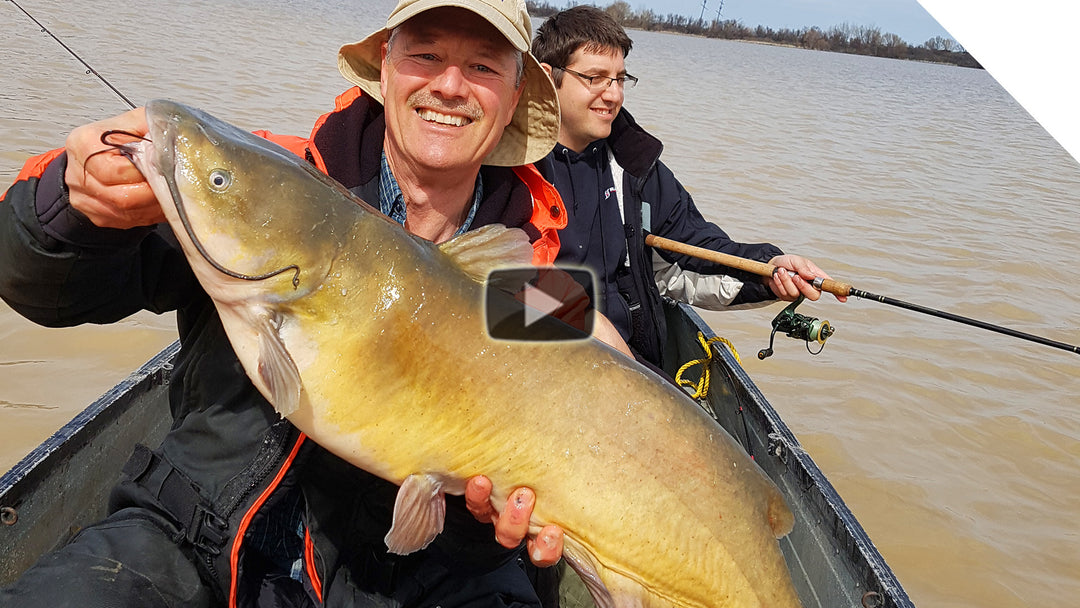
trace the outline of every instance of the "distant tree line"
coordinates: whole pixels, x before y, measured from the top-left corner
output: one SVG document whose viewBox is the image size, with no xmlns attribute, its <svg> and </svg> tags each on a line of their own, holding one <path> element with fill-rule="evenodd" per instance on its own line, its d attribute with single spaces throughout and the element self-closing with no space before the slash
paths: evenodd
<svg viewBox="0 0 1080 608">
<path fill-rule="evenodd" d="M 715 38 L 761 42 L 816 50 L 953 64 L 963 67 L 982 68 L 980 64 L 953 39 L 936 36 L 917 46 L 910 45 L 895 34 L 883 32 L 877 27 L 843 24 L 824 29 L 814 26 L 794 30 L 786 28 L 776 29 L 764 26 L 749 27 L 736 20 L 698 19 L 672 14 L 661 16 L 649 9 L 634 12 L 627 1 L 618 0 L 603 9 L 625 27 L 650 31 L 666 31 Z M 528 12 L 535 17 L 547 17 L 578 3 L 570 1 L 561 8 L 544 1 L 526 0 Z"/>
</svg>

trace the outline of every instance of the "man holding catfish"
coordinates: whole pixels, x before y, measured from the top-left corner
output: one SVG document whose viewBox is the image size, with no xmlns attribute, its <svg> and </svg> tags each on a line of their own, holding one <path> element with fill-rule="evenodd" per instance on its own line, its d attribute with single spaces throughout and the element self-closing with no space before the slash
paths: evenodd
<svg viewBox="0 0 1080 608">
<path fill-rule="evenodd" d="M 161 606 L 470 605 L 499 606 L 540 604 L 518 559 L 518 545 L 525 538 L 534 496 L 525 487 L 511 494 L 500 515 L 489 503 L 490 484 L 483 478 L 470 479 L 466 500 L 448 500 L 445 529 L 427 549 L 405 556 L 389 554 L 383 542 L 397 487 L 348 465 L 317 446 L 276 413 L 246 377 L 224 333 L 221 320 L 162 221 L 161 209 L 140 172 L 122 155 L 102 151 L 103 132 L 148 133 L 142 109 L 73 130 L 64 148 L 31 160 L 0 202 L 0 294 L 12 308 L 35 322 L 51 326 L 115 322 L 139 310 L 176 311 L 182 347 L 175 363 L 170 399 L 175 424 L 158 449 L 137 448 L 112 495 L 108 519 L 81 532 L 70 545 L 44 557 L 11 587 L 0 591 L 0 605 Z M 566 216 L 556 193 L 529 165 L 549 152 L 558 135 L 558 107 L 553 84 L 529 52 L 530 22 L 523 4 L 495 0 L 401 1 L 390 15 L 386 28 L 341 49 L 338 66 L 355 87 L 337 98 L 335 110 L 320 118 L 309 139 L 261 134 L 299 154 L 416 235 L 437 242 L 494 222 L 522 228 L 532 241 L 535 263 L 552 263 Z M 562 531 L 552 525 L 529 542 L 529 557 L 541 566 L 555 563 L 561 553 Z M 495 521 L 497 544 L 486 522 Z"/>
</svg>

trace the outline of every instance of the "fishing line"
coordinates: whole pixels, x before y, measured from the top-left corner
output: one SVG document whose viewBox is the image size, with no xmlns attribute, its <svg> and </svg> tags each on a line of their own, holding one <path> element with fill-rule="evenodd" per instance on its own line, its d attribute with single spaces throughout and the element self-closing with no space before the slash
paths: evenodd
<svg viewBox="0 0 1080 608">
<path fill-rule="evenodd" d="M 186 230 L 200 254 L 216 269 L 230 277 L 252 281 L 264 280 L 292 270 L 294 274 L 292 281 L 294 288 L 298 287 L 300 268 L 296 265 L 290 265 L 274 271 L 259 275 L 245 275 L 226 268 L 212 258 L 194 234 L 185 210 L 180 202 L 180 197 L 174 185 L 170 181 L 170 186 L 176 207 Z M 102 82 L 132 109 L 138 107 L 97 71 L 32 15 L 15 0 L 7 0 L 13 4 L 39 27 L 42 31 L 50 36 L 87 69 L 87 74 L 92 74 Z M 122 131 L 111 130 L 104 132 L 101 136 L 101 142 L 110 147 L 90 155 L 91 156 L 116 149 L 133 161 L 127 153 L 123 144 L 118 144 L 107 141 L 110 136 L 121 134 L 145 141 L 150 141 L 143 137 Z"/>
<path fill-rule="evenodd" d="M 78 54 L 62 41 L 25 9 L 14 0 L 8 0 L 36 24 L 40 27 L 41 31 L 47 34 L 51 37 L 81 63 L 87 68 L 87 74 L 93 74 L 126 103 L 131 109 L 135 109 L 136 105 L 125 96 L 104 77 L 79 56 Z"/>
</svg>

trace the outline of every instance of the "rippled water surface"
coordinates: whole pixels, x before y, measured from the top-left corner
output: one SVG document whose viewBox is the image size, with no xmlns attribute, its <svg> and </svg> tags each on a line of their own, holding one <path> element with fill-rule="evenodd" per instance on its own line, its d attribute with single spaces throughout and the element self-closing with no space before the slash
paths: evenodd
<svg viewBox="0 0 1080 608">
<path fill-rule="evenodd" d="M 627 68 L 642 79 L 626 106 L 666 144 L 665 157 L 704 212 L 740 241 L 772 241 L 790 252 L 808 255 L 835 277 L 863 289 L 1073 344 L 1080 343 L 1080 300 L 1071 277 L 1080 258 L 1080 167 L 983 71 L 642 32 L 632 32 L 635 43 Z M 839 305 L 830 296 L 799 311 L 828 319 L 838 331 L 816 358 L 797 342 L 778 336 L 775 356 L 761 362 L 753 355 L 768 344 L 769 322 L 782 307 L 704 314 L 718 333 L 733 341 L 748 371 L 847 501 L 917 604 L 928 607 L 1002 607 L 1067 605 L 1080 594 L 1080 361 L 1077 355 L 865 300 Z M 377 28 L 393 2 L 346 3 L 333 0 L 192 2 L 124 7 L 95 0 L 70 3 L 26 0 L 20 3 L 136 103 L 163 96 L 201 107 L 243 127 L 303 135 L 346 85 L 336 71 L 335 50 Z M 0 468 L 7 467 L 175 336 L 172 317 L 141 314 L 112 326 L 45 330 L 0 306 Z M 10 3 L 0 3 L 6 37 L 0 43 L 0 182 L 12 182 L 25 158 L 61 143 L 72 127 L 121 112 L 124 104 Z"/>
</svg>

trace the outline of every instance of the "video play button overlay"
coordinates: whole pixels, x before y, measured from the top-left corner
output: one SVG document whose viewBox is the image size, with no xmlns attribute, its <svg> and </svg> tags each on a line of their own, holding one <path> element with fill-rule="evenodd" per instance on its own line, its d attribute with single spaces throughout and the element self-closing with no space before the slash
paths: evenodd
<svg viewBox="0 0 1080 608">
<path fill-rule="evenodd" d="M 561 341 L 586 339 L 592 335 L 593 300 L 581 285 L 593 285 L 589 270 L 531 266 L 496 270 L 489 274 L 485 289 L 485 315 L 488 334 L 494 339 L 524 341 Z"/>
<path fill-rule="evenodd" d="M 522 288 L 523 300 L 525 305 L 524 310 L 524 325 L 527 327 L 541 320 L 546 316 L 555 314 L 563 305 L 562 301 L 555 297 L 547 294 L 541 289 L 530 283 L 524 283 Z"/>
</svg>

